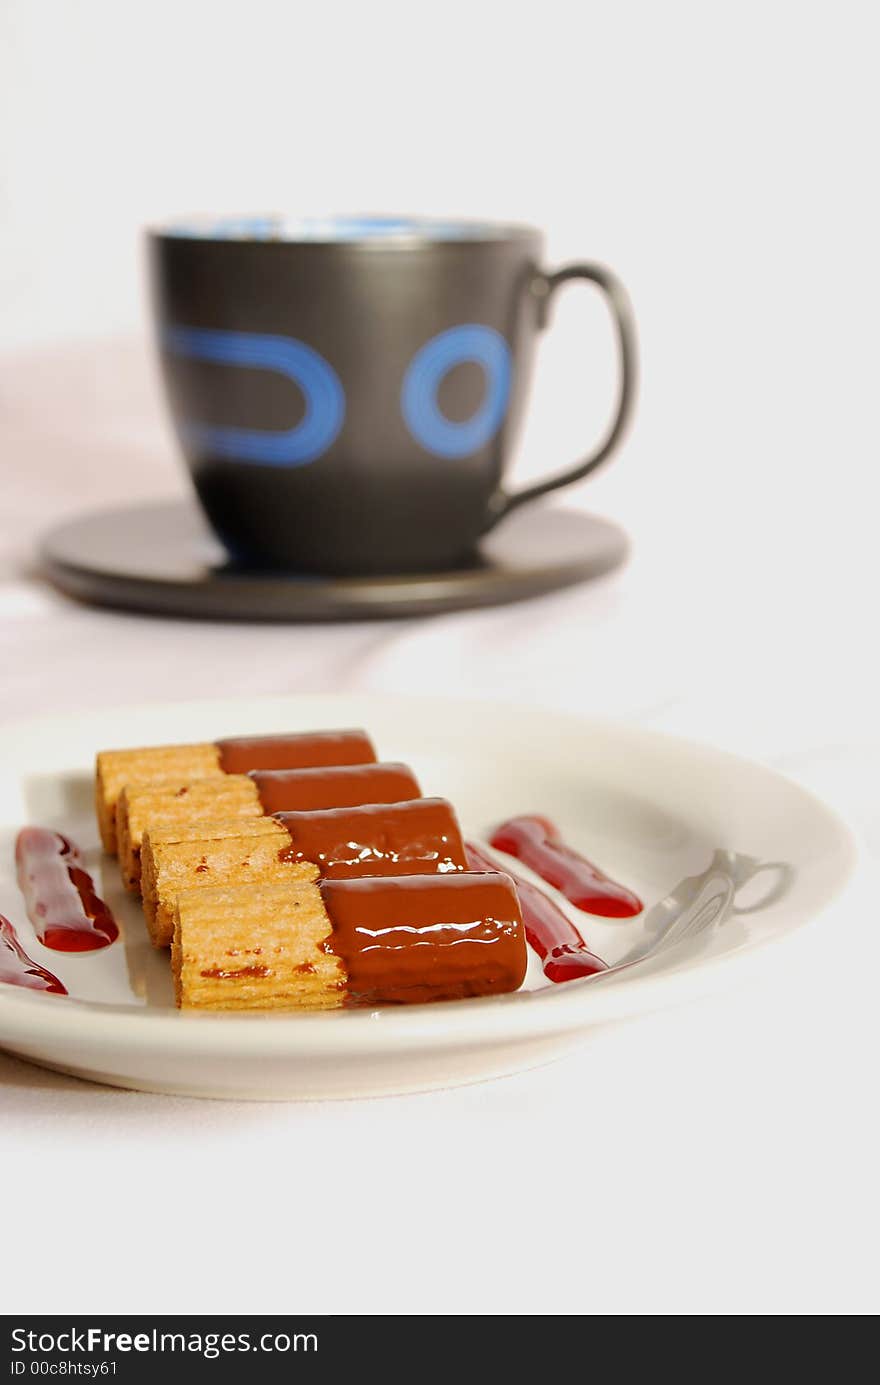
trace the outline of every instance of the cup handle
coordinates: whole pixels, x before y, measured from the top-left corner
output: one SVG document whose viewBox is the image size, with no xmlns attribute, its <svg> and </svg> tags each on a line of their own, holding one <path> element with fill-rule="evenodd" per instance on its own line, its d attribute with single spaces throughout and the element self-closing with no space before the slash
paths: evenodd
<svg viewBox="0 0 880 1385">
<path fill-rule="evenodd" d="M 585 262 L 566 266 L 552 274 L 537 273 L 530 284 L 530 290 L 539 300 L 539 328 L 547 327 L 551 300 L 561 286 L 573 280 L 587 280 L 598 286 L 606 297 L 615 325 L 620 366 L 617 406 L 613 422 L 597 447 L 574 467 L 513 493 L 497 492 L 490 505 L 489 528 L 514 509 L 551 491 L 583 479 L 608 459 L 622 438 L 632 414 L 637 382 L 637 342 L 634 317 L 628 295 L 622 283 L 608 268 L 597 263 Z"/>
</svg>

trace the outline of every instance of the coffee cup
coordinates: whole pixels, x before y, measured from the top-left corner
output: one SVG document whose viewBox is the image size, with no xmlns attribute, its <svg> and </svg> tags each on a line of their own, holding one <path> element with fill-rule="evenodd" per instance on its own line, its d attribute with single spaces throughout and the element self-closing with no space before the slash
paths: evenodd
<svg viewBox="0 0 880 1385">
<path fill-rule="evenodd" d="M 472 562 L 481 536 L 515 508 L 588 475 L 613 454 L 631 414 L 636 376 L 635 332 L 627 296 L 617 277 L 598 263 L 582 262 L 551 272 L 542 268 L 543 235 L 527 225 L 403 218 L 336 218 L 301 221 L 266 217 L 187 222 L 149 233 L 159 351 L 172 420 L 204 512 L 236 564 L 311 574 L 350 575 L 436 571 Z M 536 341 L 557 290 L 575 280 L 589 280 L 605 294 L 615 323 L 620 369 L 614 421 L 590 454 L 567 469 L 518 491 L 504 484 L 527 398 Z"/>
</svg>

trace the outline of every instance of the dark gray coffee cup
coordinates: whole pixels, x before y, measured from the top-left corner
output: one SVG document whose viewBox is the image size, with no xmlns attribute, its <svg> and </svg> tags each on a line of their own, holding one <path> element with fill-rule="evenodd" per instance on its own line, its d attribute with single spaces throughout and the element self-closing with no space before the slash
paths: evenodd
<svg viewBox="0 0 880 1385">
<path fill-rule="evenodd" d="M 150 233 L 151 264 L 162 367 L 175 428 L 207 518 L 236 562 L 322 575 L 437 570 L 472 561 L 479 537 L 517 506 L 586 476 L 611 455 L 624 430 L 632 408 L 636 370 L 635 334 L 627 295 L 613 273 L 598 264 L 578 263 L 551 274 L 541 268 L 542 238 L 538 230 L 518 225 L 378 219 L 286 223 L 281 217 L 184 225 Z M 613 425 L 592 453 L 573 467 L 520 491 L 506 492 L 501 484 L 527 399 L 535 343 L 556 289 L 574 279 L 588 279 L 605 291 L 616 325 L 620 359 L 619 395 Z"/>
</svg>

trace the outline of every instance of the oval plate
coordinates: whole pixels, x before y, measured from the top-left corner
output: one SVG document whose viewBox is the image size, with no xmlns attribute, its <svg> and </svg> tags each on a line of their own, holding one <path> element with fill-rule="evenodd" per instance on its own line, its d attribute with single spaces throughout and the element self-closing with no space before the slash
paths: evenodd
<svg viewBox="0 0 880 1385">
<path fill-rule="evenodd" d="M 802 788 L 755 763 L 648 731 L 504 704 L 411 698 L 313 695 L 144 706 L 6 725 L 0 733 L 0 910 L 11 918 L 28 953 L 64 980 L 69 999 L 0 986 L 0 1045 L 40 1064 L 113 1085 L 179 1094 L 258 1100 L 366 1096 L 457 1085 L 537 1065 L 581 1042 L 592 1028 L 720 986 L 825 907 L 844 887 L 856 861 L 852 835 L 834 814 Z M 491 825 L 516 812 L 540 812 L 557 821 L 566 839 L 639 894 L 647 908 L 636 920 L 596 920 L 566 906 L 594 950 L 619 969 L 597 977 L 551 986 L 532 957 L 525 987 L 515 995 L 431 1005 L 296 1015 L 181 1015 L 173 1007 L 167 955 L 154 953 L 147 940 L 139 907 L 121 888 L 116 862 L 101 855 L 91 804 L 93 759 L 97 749 L 358 724 L 368 727 L 382 755 L 412 763 L 425 793 L 446 796 L 456 805 L 465 835 L 484 840 Z M 121 925 L 121 941 L 101 952 L 76 955 L 53 953 L 38 945 L 22 908 L 13 866 L 13 835 L 26 820 L 65 830 L 76 840 Z"/>
</svg>

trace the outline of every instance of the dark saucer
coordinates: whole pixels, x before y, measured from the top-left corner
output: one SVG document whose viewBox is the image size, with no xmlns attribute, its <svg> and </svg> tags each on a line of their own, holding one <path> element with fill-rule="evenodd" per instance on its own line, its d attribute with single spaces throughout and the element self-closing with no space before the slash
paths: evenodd
<svg viewBox="0 0 880 1385">
<path fill-rule="evenodd" d="M 94 512 L 64 523 L 44 537 L 40 554 L 45 572 L 60 589 L 77 598 L 105 606 L 174 616 L 291 622 L 413 616 L 506 603 L 563 588 L 605 574 L 622 564 L 629 545 L 623 530 L 610 521 L 564 509 L 536 506 L 517 511 L 482 542 L 478 561 L 466 568 L 429 574 L 337 578 L 239 570 L 230 564 L 193 503 L 177 501 Z"/>
</svg>

